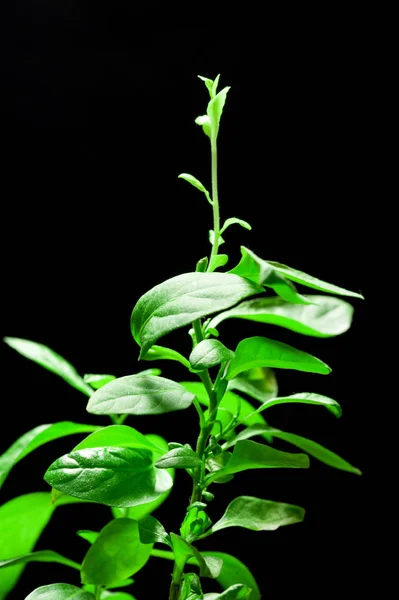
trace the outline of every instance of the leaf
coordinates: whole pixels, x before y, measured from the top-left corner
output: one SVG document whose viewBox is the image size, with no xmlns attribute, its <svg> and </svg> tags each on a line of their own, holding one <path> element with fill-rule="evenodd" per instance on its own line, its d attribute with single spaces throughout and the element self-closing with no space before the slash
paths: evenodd
<svg viewBox="0 0 399 600">
<path fill-rule="evenodd" d="M 218 339 L 205 339 L 197 344 L 191 353 L 189 359 L 192 369 L 199 370 L 199 371 L 207 369 L 223 363 L 234 358 L 234 353 L 225 346 Z"/>
<path fill-rule="evenodd" d="M 232 391 L 236 390 L 240 391 L 261 402 L 263 402 L 278 395 L 278 388 L 277 381 L 273 371 L 268 368 L 263 368 L 257 367 L 241 373 L 236 377 L 229 381 L 227 389 Z"/>
<path fill-rule="evenodd" d="M 187 513 L 180 529 L 180 534 L 188 543 L 192 543 L 194 541 L 210 527 L 212 523 L 205 511 L 201 509 L 201 508 L 206 508 L 206 504 L 200 508 L 195 508 L 191 505 L 190 509 Z M 200 505 L 205 503 L 196 503 Z"/>
<path fill-rule="evenodd" d="M 93 544 L 97 538 L 100 532 L 96 532 L 88 530 L 80 530 L 76 532 L 78 536 L 87 541 L 91 544 Z"/>
<path fill-rule="evenodd" d="M 44 477 L 45 481 L 58 490 L 75 497 L 101 503 L 109 506 L 124 507 L 134 506 L 147 503 L 157 498 L 164 492 L 171 488 L 173 484 L 172 478 L 167 471 L 156 469 L 152 463 L 152 454 L 149 450 L 113 447 L 89 448 L 72 452 L 63 456 L 55 461 L 46 472 Z"/>
<path fill-rule="evenodd" d="M 33 361 L 64 379 L 70 385 L 88 396 L 92 395 L 92 390 L 79 375 L 76 370 L 71 364 L 58 354 L 43 344 L 19 338 L 9 337 L 5 337 L 3 341 L 25 357 Z"/>
<path fill-rule="evenodd" d="M 152 361 L 157 360 L 173 360 L 179 362 L 187 368 L 190 369 L 190 364 L 188 360 L 184 356 L 178 352 L 172 349 L 156 345 L 153 345 L 142 358 L 142 360 Z"/>
<path fill-rule="evenodd" d="M 256 531 L 273 531 L 282 526 L 300 522 L 304 519 L 305 513 L 304 509 L 294 505 L 270 501 L 248 496 L 240 496 L 232 501 L 228 506 L 223 516 L 212 527 L 212 533 L 216 532 L 228 527 L 241 527 Z"/>
<path fill-rule="evenodd" d="M 0 569 L 2 568 L 9 567 L 20 564 L 24 565 L 30 562 L 49 562 L 62 564 L 78 570 L 80 570 L 80 565 L 77 563 L 63 556 L 56 552 L 49 550 L 43 550 L 39 551 L 33 552 L 27 554 L 4 560 L 0 560 Z"/>
<path fill-rule="evenodd" d="M 198 550 L 180 537 L 173 533 L 171 534 L 172 545 L 176 563 L 181 570 L 183 570 L 184 566 L 190 557 L 194 557 L 196 559 L 196 563 L 200 565 L 200 575 L 203 577 L 217 578 L 220 573 L 223 564 L 221 559 L 213 556 L 202 556 Z"/>
<path fill-rule="evenodd" d="M 255 411 L 259 413 L 275 405 L 289 403 L 300 403 L 318 405 L 323 406 L 338 418 L 342 415 L 342 409 L 338 402 L 326 396 L 312 393 L 300 393 L 289 396 L 272 398 L 266 401 Z"/>
<path fill-rule="evenodd" d="M 106 590 L 103 590 L 101 596 L 101 600 L 135 600 L 135 599 L 132 595 L 125 592 L 110 592 Z"/>
<path fill-rule="evenodd" d="M 151 451 L 154 456 L 158 457 L 164 454 L 164 450 L 154 445 L 148 438 L 132 427 L 123 425 L 110 425 L 99 430 L 91 434 L 76 446 L 74 447 L 73 451 L 82 450 L 88 448 L 97 448 L 105 446 L 122 447 L 137 449 L 146 449 Z"/>
<path fill-rule="evenodd" d="M 204 193 L 208 201 L 213 206 L 213 202 L 208 191 L 198 179 L 191 175 L 186 173 L 182 173 L 177 177 L 186 181 L 196 188 L 200 191 Z"/>
<path fill-rule="evenodd" d="M 151 554 L 152 544 L 143 544 L 140 539 L 138 522 L 132 519 L 120 518 L 112 521 L 103 528 L 94 543 L 89 549 L 82 564 L 81 573 L 83 583 L 99 585 L 108 585 L 131 576 L 140 570 L 147 562 Z"/>
<path fill-rule="evenodd" d="M 228 218 L 224 223 L 220 231 L 221 234 L 230 226 L 233 224 L 237 224 L 244 228 L 244 229 L 251 230 L 252 228 L 250 224 L 244 220 L 233 217 L 234 218 Z"/>
<path fill-rule="evenodd" d="M 131 327 L 133 336 L 137 343 L 142 346 L 140 358 L 145 355 L 150 347 L 161 337 L 179 328 L 190 324 L 195 320 L 225 309 L 229 308 L 244 298 L 261 292 L 262 288 L 236 275 L 231 275 L 224 273 L 208 273 L 194 272 L 177 276 L 156 286 L 140 298 L 133 310 L 131 320 Z"/>
<path fill-rule="evenodd" d="M 60 423 L 40 425 L 24 434 L 13 443 L 0 457 L 0 488 L 1 488 L 9 473 L 15 464 L 35 449 L 49 442 L 69 435 L 96 431 L 99 427 L 65 421 Z"/>
<path fill-rule="evenodd" d="M 158 520 L 153 517 L 149 515 L 143 519 L 138 522 L 140 539 L 143 544 L 153 544 L 158 542 L 172 547 L 171 541 L 170 537 L 163 526 Z"/>
<path fill-rule="evenodd" d="M 218 268 L 227 264 L 228 260 L 228 255 L 226 254 L 220 254 L 212 256 L 209 268 L 209 272 L 213 272 Z"/>
<path fill-rule="evenodd" d="M 242 340 L 238 345 L 235 352 L 236 356 L 229 364 L 225 377 L 227 380 L 232 379 L 241 372 L 254 367 L 268 367 L 297 370 L 308 372 L 323 374 L 329 374 L 331 371 L 330 367 L 320 360 L 309 354 L 286 344 L 263 337 L 257 336 Z"/>
<path fill-rule="evenodd" d="M 139 374 L 121 377 L 111 382 L 94 393 L 87 406 L 87 411 L 94 414 L 128 414 L 139 415 L 160 414 L 178 410 L 182 410 L 190 406 L 195 397 L 175 381 L 161 377 L 149 376 Z"/>
<path fill-rule="evenodd" d="M 202 126 L 204 132 L 210 139 L 211 135 L 211 121 L 208 115 L 201 115 L 195 119 L 195 123 L 201 126 Z"/>
<path fill-rule="evenodd" d="M 202 462 L 199 456 L 187 445 L 186 446 L 173 449 L 162 456 L 155 464 L 156 467 L 160 469 L 171 468 L 195 468 L 201 466 Z"/>
<path fill-rule="evenodd" d="M 235 584 L 220 594 L 205 594 L 204 600 L 242 600 L 249 599 L 251 590 L 247 586 L 240 584 Z"/>
<path fill-rule="evenodd" d="M 260 600 L 261 597 L 259 588 L 252 574 L 246 566 L 237 558 L 227 553 L 212 551 L 200 552 L 204 556 L 213 556 L 222 559 L 223 563 L 221 571 L 217 579 L 218 583 L 225 589 L 226 589 L 235 584 L 242 583 L 252 590 L 248 598 L 250 600 Z M 191 564 L 191 559 L 189 561 Z"/>
<path fill-rule="evenodd" d="M 207 114 L 211 122 L 211 139 L 217 140 L 216 139 L 218 135 L 220 121 L 225 103 L 227 94 L 231 87 L 226 87 L 223 89 L 212 98 L 208 104 L 207 110 Z"/>
<path fill-rule="evenodd" d="M 30 553 L 34 547 L 43 530 L 49 521 L 54 509 L 50 502 L 50 493 L 31 493 L 14 498 L 0 506 L 0 559 L 5 560 Z M 0 600 L 4 600 L 8 594 L 14 587 L 19 579 L 24 568 L 24 564 L 18 564 L 9 568 L 0 570 Z"/>
<path fill-rule="evenodd" d="M 350 328 L 353 315 L 353 307 L 348 303 L 336 297 L 316 295 L 307 295 L 306 298 L 313 304 L 307 305 L 301 305 L 289 303 L 278 297 L 252 299 L 241 303 L 229 310 L 216 315 L 210 322 L 209 327 L 216 327 L 223 321 L 230 318 L 239 318 L 283 327 L 304 335 L 325 338 L 342 334 Z"/>
<path fill-rule="evenodd" d="M 136 375 L 145 376 L 157 376 L 161 375 L 162 371 L 158 368 L 150 368 L 141 371 Z"/>
<path fill-rule="evenodd" d="M 39 587 L 28 595 L 24 600 L 95 600 L 95 596 L 91 592 L 85 591 L 75 586 L 67 584 L 60 583 L 58 584 L 52 584 Z"/>
<path fill-rule="evenodd" d="M 213 481 L 221 477 L 249 469 L 268 468 L 308 468 L 310 462 L 306 454 L 293 454 L 282 452 L 263 444 L 259 444 L 252 441 L 240 441 L 235 445 L 233 453 L 230 459 L 225 467 L 219 471 L 209 474 L 205 479 L 207 486 Z"/>
<path fill-rule="evenodd" d="M 238 265 L 228 273 L 242 276 L 255 283 L 272 289 L 282 298 L 288 302 L 298 304 L 310 304 L 309 300 L 304 296 L 297 292 L 295 286 L 275 269 L 268 262 L 261 259 L 251 251 L 242 245 L 241 248 L 242 258 Z"/>
<path fill-rule="evenodd" d="M 83 377 L 84 382 L 89 384 L 93 389 L 98 389 L 116 378 L 114 375 L 102 374 L 85 374 Z"/>
<path fill-rule="evenodd" d="M 209 92 L 211 98 L 213 98 L 216 94 L 217 88 L 219 81 L 220 75 L 217 75 L 217 76 L 214 81 L 208 78 L 202 77 L 203 76 L 198 76 L 205 84 Z"/>
</svg>

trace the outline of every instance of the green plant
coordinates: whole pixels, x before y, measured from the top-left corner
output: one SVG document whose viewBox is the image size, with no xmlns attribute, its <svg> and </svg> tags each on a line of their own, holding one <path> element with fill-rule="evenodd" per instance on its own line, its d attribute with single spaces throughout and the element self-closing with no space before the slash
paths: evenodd
<svg viewBox="0 0 399 600">
<path fill-rule="evenodd" d="M 220 224 L 217 174 L 217 140 L 220 121 L 229 87 L 217 92 L 219 76 L 214 81 L 201 77 L 211 95 L 206 114 L 195 119 L 211 142 L 212 188 L 210 193 L 197 178 L 185 173 L 179 176 L 203 193 L 212 207 L 214 227 L 210 234 L 211 254 L 197 263 L 196 271 L 175 276 L 150 290 L 139 299 L 132 312 L 131 329 L 143 361 L 170 360 L 180 362 L 195 381 L 176 382 L 162 377 L 158 368 L 123 377 L 89 374 L 82 378 L 68 362 L 44 345 L 16 338 L 4 338 L 7 343 L 21 354 L 43 366 L 89 397 L 88 413 L 109 416 L 113 424 L 107 427 L 66 422 L 38 426 L 21 437 L 0 457 L 0 487 L 15 463 L 46 442 L 76 433 L 89 433 L 74 449 L 51 464 L 44 477 L 51 487 L 51 493 L 34 493 L 18 497 L 0 507 L 0 600 L 14 587 L 26 563 L 34 561 L 58 562 L 80 571 L 83 588 L 65 584 L 49 584 L 32 592 L 26 600 L 132 600 L 133 596 L 122 591 L 110 591 L 131 584 L 131 579 L 153 556 L 174 561 L 168 600 L 219 600 L 260 599 L 260 591 L 249 569 L 231 554 L 198 550 L 196 543 L 227 527 L 242 527 L 263 532 L 304 520 L 304 508 L 245 495 L 234 499 L 215 523 L 210 520 L 213 483 L 226 483 L 242 470 L 273 468 L 308 468 L 310 455 L 332 467 L 359 474 L 359 470 L 340 457 L 311 440 L 276 429 L 267 423 L 262 413 L 276 404 L 301 403 L 323 406 L 336 416 L 342 415 L 339 403 L 318 393 L 300 393 L 279 398 L 274 369 L 290 369 L 327 375 L 331 369 L 316 357 L 280 342 L 260 336 L 243 339 L 233 351 L 220 342 L 218 328 L 225 319 L 244 319 L 281 326 L 301 334 L 323 338 L 341 334 L 350 328 L 353 310 L 349 303 L 330 295 L 298 293 L 295 282 L 318 292 L 361 298 L 359 294 L 332 285 L 279 263 L 263 260 L 243 246 L 241 262 L 227 273 L 216 271 L 227 264 L 228 255 L 218 253 L 226 231 L 233 223 L 250 230 L 250 224 L 233 217 Z M 113 518 L 100 532 L 78 531 L 91 545 L 81 565 L 51 550 L 33 551 L 35 543 L 57 506 L 84 501 L 98 503 L 111 507 Z M 145 435 L 124 423 L 128 415 L 151 415 L 192 408 L 198 412 L 199 434 L 195 449 L 183 441 L 168 443 L 158 435 Z M 168 531 L 151 513 L 166 499 L 172 487 L 175 469 L 183 469 L 192 480 L 191 498 L 178 533 Z M 160 338 L 177 329 L 191 325 L 192 353 L 187 357 L 172 349 L 157 344 Z M 201 577 L 215 578 L 224 591 L 202 594 Z M 286 453 L 269 446 L 274 439 L 281 439 L 304 452 Z M 155 544 L 163 545 L 165 549 L 154 549 Z M 199 566 L 199 575 L 190 568 Z"/>
</svg>

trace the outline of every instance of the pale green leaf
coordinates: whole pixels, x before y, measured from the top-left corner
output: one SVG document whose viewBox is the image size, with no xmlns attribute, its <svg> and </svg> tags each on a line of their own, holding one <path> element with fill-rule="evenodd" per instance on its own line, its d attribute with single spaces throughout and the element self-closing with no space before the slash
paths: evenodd
<svg viewBox="0 0 399 600">
<path fill-rule="evenodd" d="M 49 550 L 41 550 L 39 551 L 33 552 L 4 560 L 0 560 L 0 568 L 10 567 L 16 565 L 24 565 L 30 562 L 43 562 L 58 563 L 79 570 L 81 565 L 65 557 L 56 552 Z"/>
<path fill-rule="evenodd" d="M 261 402 L 268 400 L 277 396 L 278 390 L 277 380 L 273 371 L 269 368 L 257 367 L 241 373 L 236 377 L 232 379 L 228 382 L 227 390 L 238 390 Z"/>
<path fill-rule="evenodd" d="M 209 272 L 213 272 L 218 268 L 223 266 L 227 264 L 228 260 L 228 255 L 226 254 L 220 254 L 212 256 L 209 268 Z"/>
<path fill-rule="evenodd" d="M 154 444 L 148 438 L 132 427 L 123 425 L 111 425 L 94 432 L 73 448 L 73 451 L 82 450 L 88 448 L 97 448 L 105 446 L 122 447 L 126 447 L 136 449 L 146 449 L 151 451 L 156 458 L 164 454 L 164 450 L 158 447 Z"/>
<path fill-rule="evenodd" d="M 155 464 L 156 467 L 160 469 L 171 468 L 195 468 L 201 465 L 201 458 L 187 445 L 172 449 L 161 457 Z"/>
<path fill-rule="evenodd" d="M 84 382 L 90 385 L 94 389 L 98 389 L 116 378 L 114 375 L 104 374 L 85 374 L 83 377 Z"/>
<path fill-rule="evenodd" d="M 204 193 L 208 201 L 213 206 L 213 202 L 208 191 L 205 187 L 198 179 L 191 175 L 186 173 L 182 173 L 177 177 L 186 181 L 192 185 L 194 187 L 200 191 Z"/>
<path fill-rule="evenodd" d="M 202 126 L 204 132 L 210 139 L 211 137 L 211 121 L 208 115 L 201 115 L 195 119 L 195 123 L 200 126 Z"/>
<path fill-rule="evenodd" d="M 207 109 L 207 114 L 211 122 L 211 139 L 216 139 L 218 135 L 220 121 L 225 103 L 227 94 L 231 87 L 225 87 L 212 98 L 209 103 Z"/>
<path fill-rule="evenodd" d="M 299 393 L 284 397 L 275 397 L 264 402 L 260 407 L 255 410 L 259 413 L 275 405 L 290 403 L 299 403 L 323 406 L 339 418 L 342 414 L 342 409 L 338 402 L 333 399 L 323 395 L 312 393 Z"/>
<path fill-rule="evenodd" d="M 234 358 L 234 353 L 225 346 L 218 339 L 205 339 L 198 343 L 190 354 L 189 360 L 192 369 L 197 370 L 204 370 L 221 364 Z"/>
<path fill-rule="evenodd" d="M 72 585 L 60 583 L 56 584 L 52 584 L 39 587 L 28 595 L 24 600 L 95 600 L 95 596 L 90 592 L 81 589 Z"/>
<path fill-rule="evenodd" d="M 179 362 L 187 368 L 190 369 L 190 364 L 188 360 L 184 356 L 178 352 L 172 349 L 165 347 L 154 345 L 147 352 L 142 358 L 142 360 L 152 361 L 155 360 L 173 360 Z"/>
<path fill-rule="evenodd" d="M 244 220 L 233 217 L 234 218 L 228 218 L 224 223 L 220 231 L 221 234 L 230 226 L 233 224 L 237 224 L 244 228 L 244 229 L 251 230 L 252 228 L 250 224 Z"/>
</svg>

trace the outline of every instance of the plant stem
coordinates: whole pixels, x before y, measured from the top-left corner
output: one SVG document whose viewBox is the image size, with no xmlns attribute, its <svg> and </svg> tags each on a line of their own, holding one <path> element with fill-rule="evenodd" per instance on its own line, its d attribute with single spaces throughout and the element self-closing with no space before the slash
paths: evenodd
<svg viewBox="0 0 399 600">
<path fill-rule="evenodd" d="M 213 216 L 213 221 L 214 241 L 207 270 L 209 271 L 212 264 L 212 260 L 218 253 L 220 230 L 220 217 L 219 210 L 218 187 L 217 164 L 218 166 L 217 155 L 217 144 L 216 137 L 211 137 L 211 161 L 212 183 Z"/>
<path fill-rule="evenodd" d="M 101 592 L 101 585 L 95 587 L 95 598 L 96 600 L 100 600 Z"/>
<path fill-rule="evenodd" d="M 175 561 L 172 577 L 172 582 L 170 588 L 169 596 L 169 600 L 179 600 L 181 587 L 182 571 L 179 565 Z"/>
</svg>

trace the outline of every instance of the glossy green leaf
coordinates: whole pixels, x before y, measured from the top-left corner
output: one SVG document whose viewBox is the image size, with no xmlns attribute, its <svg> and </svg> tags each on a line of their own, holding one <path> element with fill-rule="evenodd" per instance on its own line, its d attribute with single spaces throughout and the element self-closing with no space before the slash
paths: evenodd
<svg viewBox="0 0 399 600">
<path fill-rule="evenodd" d="M 33 361 L 62 378 L 73 387 L 77 389 L 88 396 L 92 395 L 92 390 L 90 386 L 85 383 L 82 377 L 80 377 L 76 370 L 71 364 L 58 354 L 43 344 L 19 338 L 9 337 L 5 337 L 4 340 L 7 344 L 25 357 Z"/>
<path fill-rule="evenodd" d="M 210 272 L 214 272 L 217 268 L 221 267 L 227 264 L 229 258 L 227 254 L 220 254 L 212 256 L 209 269 Z"/>
<path fill-rule="evenodd" d="M 177 177 L 186 181 L 196 188 L 200 191 L 204 193 L 208 201 L 212 206 L 213 204 L 212 200 L 208 191 L 198 179 L 191 175 L 186 173 L 182 173 Z"/>
<path fill-rule="evenodd" d="M 197 564 L 199 564 L 200 570 L 200 575 L 203 577 L 217 578 L 220 573 L 223 563 L 220 558 L 212 556 L 202 556 L 198 550 L 180 537 L 173 533 L 171 533 L 172 544 L 176 562 L 182 570 L 190 557 L 195 558 Z"/>
<path fill-rule="evenodd" d="M 160 543 L 165 544 L 172 547 L 170 537 L 161 523 L 156 519 L 149 515 L 138 522 L 139 528 L 139 533 L 140 539 L 143 544 L 149 544 Z"/>
<path fill-rule="evenodd" d="M 190 364 L 188 360 L 184 356 L 178 352 L 172 349 L 156 345 L 153 345 L 142 358 L 142 360 L 150 361 L 161 360 L 173 360 L 179 362 L 187 368 L 190 369 Z"/>
<path fill-rule="evenodd" d="M 230 88 L 231 87 L 225 87 L 212 98 L 209 103 L 207 109 L 207 114 L 210 120 L 211 124 L 211 138 L 216 139 L 218 135 L 220 121 L 225 103 L 227 94 Z"/>
<path fill-rule="evenodd" d="M 252 299 L 241 303 L 235 307 L 216 316 L 210 322 L 209 327 L 216 327 L 223 321 L 230 318 L 239 318 L 283 327 L 304 335 L 324 338 L 339 335 L 347 331 L 351 326 L 353 314 L 353 307 L 348 303 L 340 299 L 331 296 L 313 295 L 305 295 L 312 304 L 308 305 L 302 305 L 289 303 L 278 297 Z"/>
<path fill-rule="evenodd" d="M 113 447 L 103 447 L 101 448 L 90 448 L 72 452 L 63 456 L 55 461 L 46 472 L 44 480 L 56 489 L 75 497 L 101 503 L 109 506 L 126 507 L 144 504 L 153 500 L 172 487 L 173 483 L 172 477 L 167 471 L 156 469 L 152 463 L 152 454 L 149 450 Z"/>
<path fill-rule="evenodd" d="M 338 402 L 326 396 L 313 393 L 300 393 L 289 396 L 272 398 L 266 401 L 256 410 L 257 414 L 275 405 L 290 403 L 299 403 L 323 406 L 338 418 L 342 415 L 342 409 Z"/>
<path fill-rule="evenodd" d="M 330 367 L 320 360 L 309 354 L 286 344 L 263 337 L 257 336 L 242 340 L 238 345 L 235 352 L 235 357 L 229 364 L 226 375 L 226 379 L 232 379 L 237 376 L 240 372 L 256 367 L 269 367 L 296 370 L 321 374 L 329 374 L 331 371 Z"/>
<path fill-rule="evenodd" d="M 90 385 L 94 389 L 99 389 L 103 386 L 116 378 L 114 375 L 104 374 L 85 374 L 83 377 L 84 382 Z"/>
<path fill-rule="evenodd" d="M 234 358 L 234 353 L 225 346 L 218 339 L 205 339 L 197 344 L 191 353 L 189 359 L 192 369 L 200 371 L 219 365 Z"/>
<path fill-rule="evenodd" d="M 288 302 L 298 304 L 308 304 L 311 302 L 305 297 L 297 292 L 295 286 L 275 269 L 267 262 L 257 256 L 251 251 L 242 245 L 241 248 L 242 258 L 238 265 L 233 269 L 229 271 L 229 273 L 238 275 L 246 278 L 256 284 L 271 288 L 282 298 Z"/>
<path fill-rule="evenodd" d="M 113 520 L 104 527 L 95 541 L 88 551 L 82 564 L 81 572 L 82 582 L 97 585 L 108 585 L 131 576 L 142 568 L 149 559 L 153 544 L 143 544 L 140 539 L 138 522 L 132 519 L 121 518 Z"/>
<path fill-rule="evenodd" d="M 5 560 L 30 553 L 34 547 L 43 530 L 49 521 L 54 509 L 50 502 L 50 493 L 32 493 L 17 497 L 0 506 L 0 560 Z M 17 565 L 0 570 L 0 600 L 4 600 L 16 584 L 20 577 L 24 568 L 24 564 Z"/>
<path fill-rule="evenodd" d="M 237 224 L 244 228 L 244 229 L 251 230 L 252 228 L 250 224 L 244 220 L 233 217 L 234 218 L 228 218 L 224 223 L 220 231 L 221 234 L 230 226 L 233 224 Z"/>
<path fill-rule="evenodd" d="M 155 344 L 159 338 L 179 328 L 190 324 L 195 320 L 228 308 L 247 297 L 261 292 L 262 288 L 241 277 L 224 273 L 206 273 L 194 272 L 177 276 L 156 286 L 140 298 L 133 310 L 131 320 L 131 326 L 133 337 L 141 347 L 140 357 L 145 356 L 149 348 Z"/>
<path fill-rule="evenodd" d="M 249 469 L 268 468 L 308 468 L 310 462 L 306 454 L 292 454 L 276 450 L 266 445 L 247 440 L 238 442 L 235 446 L 230 459 L 225 467 L 219 471 L 209 474 L 206 478 L 207 485 L 220 477 L 232 474 Z"/>
<path fill-rule="evenodd" d="M 257 367 L 241 373 L 236 377 L 229 381 L 227 389 L 232 391 L 236 390 L 240 391 L 261 402 L 263 402 L 277 396 L 278 392 L 278 387 L 277 380 L 274 373 L 271 369 Z"/>
<path fill-rule="evenodd" d="M 52 584 L 40 587 L 35 590 L 28 595 L 24 600 L 95 600 L 95 596 L 91 592 L 85 591 L 75 586 L 67 584 L 60 583 L 58 584 Z"/>
<path fill-rule="evenodd" d="M 218 583 L 225 589 L 227 589 L 231 586 L 240 583 L 245 585 L 252 590 L 250 591 L 249 600 L 260 600 L 261 597 L 259 588 L 250 570 L 237 558 L 227 553 L 212 551 L 200 552 L 204 556 L 214 556 L 223 560 L 222 570 L 217 578 Z"/>
<path fill-rule="evenodd" d="M 0 568 L 10 567 L 18 564 L 22 565 L 32 562 L 45 562 L 58 563 L 75 569 L 80 570 L 80 565 L 77 563 L 63 556 L 56 552 L 49 550 L 43 550 L 39 551 L 33 552 L 4 560 L 0 560 Z"/>
<path fill-rule="evenodd" d="M 88 402 L 87 411 L 94 414 L 128 414 L 139 415 L 160 414 L 178 410 L 182 410 L 190 406 L 194 399 L 193 395 L 180 385 L 172 380 L 160 377 L 142 375 L 138 374 L 118 378 L 95 392 Z"/>
<path fill-rule="evenodd" d="M 97 448 L 105 446 L 122 447 L 126 447 L 136 449 L 145 449 L 149 450 L 153 453 L 154 457 L 158 457 L 164 454 L 164 450 L 158 447 L 150 441 L 150 439 L 132 427 L 123 425 L 110 425 L 99 430 L 91 434 L 76 446 L 74 447 L 73 451 L 82 450 L 88 448 Z"/>
<path fill-rule="evenodd" d="M 240 496 L 232 501 L 228 506 L 223 516 L 212 527 L 212 533 L 230 527 L 241 527 L 256 531 L 272 531 L 277 529 L 282 526 L 300 522 L 304 520 L 305 512 L 303 508 L 289 504 L 270 501 L 248 496 Z"/>
<path fill-rule="evenodd" d="M 0 457 L 0 489 L 14 465 L 31 452 L 42 445 L 54 440 L 70 435 L 81 433 L 86 433 L 96 431 L 99 427 L 65 421 L 60 423 L 40 425 L 24 434 L 13 443 Z"/>
<path fill-rule="evenodd" d="M 220 594 L 215 594 L 211 593 L 204 596 L 204 600 L 245 600 L 250 598 L 250 594 L 251 590 L 246 586 L 242 584 L 235 584 Z"/>
<path fill-rule="evenodd" d="M 172 449 L 161 457 L 155 464 L 156 467 L 160 469 L 171 468 L 195 468 L 201 465 L 201 460 L 197 454 L 187 445 Z"/>
</svg>

